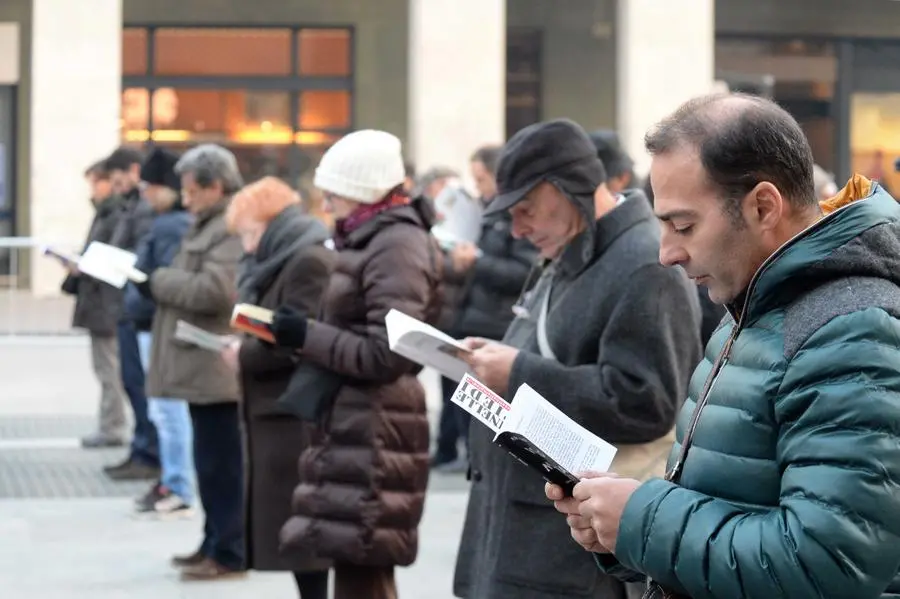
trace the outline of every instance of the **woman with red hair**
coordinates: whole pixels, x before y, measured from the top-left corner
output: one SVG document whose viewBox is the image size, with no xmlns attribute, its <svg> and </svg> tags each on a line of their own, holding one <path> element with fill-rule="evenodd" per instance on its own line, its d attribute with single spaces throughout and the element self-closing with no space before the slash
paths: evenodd
<svg viewBox="0 0 900 599">
<path fill-rule="evenodd" d="M 247 451 L 247 483 L 245 519 L 248 569 L 264 571 L 290 571 L 294 573 L 302 599 L 327 599 L 329 562 L 317 558 L 310 552 L 293 552 L 289 557 L 279 553 L 279 530 L 291 513 L 291 495 L 299 480 L 297 461 L 302 451 L 310 445 L 314 430 L 311 425 L 285 412 L 276 402 L 284 392 L 299 360 L 295 352 L 268 344 L 254 337 L 246 336 L 225 351 L 226 360 L 239 370 L 242 387 L 241 413 Z M 273 309 L 284 304 L 311 313 L 316 313 L 331 272 L 334 253 L 323 245 L 330 236 L 327 227 L 319 220 L 302 212 L 299 195 L 279 179 L 267 177 L 245 187 L 234 196 L 226 214 L 228 228 L 240 237 L 245 253 L 238 279 L 238 301 Z"/>
</svg>

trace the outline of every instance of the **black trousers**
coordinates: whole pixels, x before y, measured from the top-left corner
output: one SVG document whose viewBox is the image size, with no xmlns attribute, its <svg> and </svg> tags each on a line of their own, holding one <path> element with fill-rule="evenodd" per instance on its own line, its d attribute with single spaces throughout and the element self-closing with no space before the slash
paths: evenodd
<svg viewBox="0 0 900 599">
<path fill-rule="evenodd" d="M 203 405 L 190 405 L 194 442 L 194 456 L 199 497 L 206 516 L 201 553 L 228 568 L 241 571 L 245 568 L 243 455 L 237 403 L 219 403 Z"/>
<path fill-rule="evenodd" d="M 438 461 L 445 462 L 455 460 L 458 456 L 458 442 L 461 438 L 467 447 L 469 415 L 462 409 L 450 400 L 459 383 L 447 378 L 441 377 L 443 401 L 439 422 L 438 437 L 436 445 L 436 457 Z"/>
</svg>

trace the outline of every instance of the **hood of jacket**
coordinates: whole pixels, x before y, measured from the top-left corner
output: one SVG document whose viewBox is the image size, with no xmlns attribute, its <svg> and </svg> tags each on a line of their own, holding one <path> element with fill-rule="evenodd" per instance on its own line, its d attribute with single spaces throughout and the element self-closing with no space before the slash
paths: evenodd
<svg viewBox="0 0 900 599">
<path fill-rule="evenodd" d="M 823 214 L 822 218 L 785 244 L 769 258 L 757 272 L 745 297 L 746 319 L 751 320 L 831 280 L 849 277 L 869 277 L 886 279 L 900 286 L 900 204 L 879 185 L 859 175 L 855 175 L 835 197 L 821 203 Z"/>
</svg>

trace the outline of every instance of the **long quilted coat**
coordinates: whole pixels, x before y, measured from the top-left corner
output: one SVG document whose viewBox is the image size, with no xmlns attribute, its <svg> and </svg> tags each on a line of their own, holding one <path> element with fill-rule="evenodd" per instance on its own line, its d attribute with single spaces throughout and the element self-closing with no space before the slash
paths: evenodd
<svg viewBox="0 0 900 599">
<path fill-rule="evenodd" d="M 900 233 L 900 206 L 882 189 L 857 176 L 826 210 L 853 201 L 828 215 L 784 247 L 761 268 L 734 320 L 718 329 L 692 379 L 690 394 L 677 423 L 677 438 L 670 462 L 676 460 L 695 411 L 701 411 L 679 485 L 657 479 L 642 484 L 628 502 L 620 526 L 615 556 L 597 559 L 606 571 L 626 579 L 628 570 L 643 573 L 669 590 L 697 599 L 858 598 L 900 597 L 894 578 L 900 566 Z M 702 390 L 717 359 L 724 362 L 702 408 Z"/>
</svg>

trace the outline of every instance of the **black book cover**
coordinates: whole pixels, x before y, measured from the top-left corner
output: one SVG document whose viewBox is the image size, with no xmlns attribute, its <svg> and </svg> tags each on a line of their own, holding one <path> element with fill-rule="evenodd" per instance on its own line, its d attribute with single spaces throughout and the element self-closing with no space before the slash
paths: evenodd
<svg viewBox="0 0 900 599">
<path fill-rule="evenodd" d="M 542 476 L 544 480 L 562 487 L 566 496 L 571 496 L 574 487 L 580 480 L 559 464 L 521 434 L 509 431 L 498 433 L 494 443 L 506 450 L 519 461 Z"/>
</svg>

